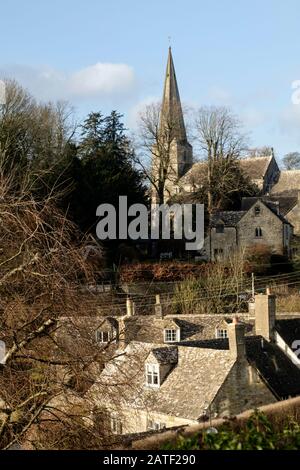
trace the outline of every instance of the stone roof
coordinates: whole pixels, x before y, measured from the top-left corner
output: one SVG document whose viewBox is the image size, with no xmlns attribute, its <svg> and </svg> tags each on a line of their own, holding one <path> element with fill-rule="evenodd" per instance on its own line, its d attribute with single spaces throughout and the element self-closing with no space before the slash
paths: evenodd
<svg viewBox="0 0 300 470">
<path fill-rule="evenodd" d="M 288 190 L 300 190 L 300 170 L 284 170 L 280 172 L 280 175 L 277 183 L 273 186 L 271 190 L 271 194 L 278 194 Z"/>
<path fill-rule="evenodd" d="M 253 180 L 258 179 L 262 179 L 265 175 L 271 162 L 273 158 L 272 156 L 267 156 L 269 157 L 253 157 L 242 159 L 240 160 L 240 164 L 243 171 L 246 176 Z"/>
<path fill-rule="evenodd" d="M 176 346 L 174 347 L 170 347 L 166 346 L 164 347 L 157 347 L 153 349 L 152 350 L 150 354 L 152 356 L 156 359 L 158 363 L 163 364 L 176 364 L 178 360 L 178 351 Z M 149 360 L 149 355 L 148 358 Z"/>
<path fill-rule="evenodd" d="M 194 163 L 192 167 L 181 179 L 181 183 L 186 184 L 193 184 L 194 182 L 198 184 L 207 177 L 207 162 L 203 161 L 199 161 L 199 162 Z"/>
<path fill-rule="evenodd" d="M 103 400 L 103 392 L 105 388 L 106 406 L 113 407 L 115 403 L 114 396 L 118 396 L 118 405 L 133 409 L 146 408 L 154 412 L 170 415 L 192 420 L 197 420 L 203 413 L 207 406 L 207 402 L 211 403 L 228 375 L 235 362 L 229 351 L 221 350 L 195 348 L 195 347 L 178 346 L 178 362 L 157 390 L 151 389 L 145 385 L 144 363 L 147 356 L 157 345 L 149 343 L 142 343 L 132 342 L 126 349 L 124 355 L 106 366 L 100 377 L 101 384 L 94 385 L 88 394 L 95 402 Z M 115 385 L 123 382 L 122 386 Z"/>
<path fill-rule="evenodd" d="M 277 202 L 279 209 L 280 213 L 284 216 L 292 209 L 297 205 L 298 200 L 297 196 L 289 195 L 277 195 L 279 196 L 271 195 L 273 196 L 250 197 L 242 197 L 242 210 L 248 210 L 259 200 L 263 201 L 269 207 L 273 210 L 277 208 Z"/>
<path fill-rule="evenodd" d="M 157 317 L 153 315 L 146 316 L 138 315 L 126 319 L 126 326 L 132 333 L 133 339 L 139 342 L 156 343 L 162 343 L 164 340 L 164 328 L 170 324 L 170 321 L 174 322 L 180 329 L 180 341 L 191 341 L 215 338 L 216 329 L 220 327 L 223 328 L 224 323 L 231 323 L 235 314 L 229 315 L 210 314 L 204 315 L 183 315 L 181 314 L 177 316 L 167 315 L 162 318 Z M 254 328 L 254 320 L 250 320 L 248 314 L 239 314 L 240 321 L 245 323 L 247 333 L 251 334 Z"/>
<path fill-rule="evenodd" d="M 285 354 L 276 344 L 267 341 L 261 336 L 246 336 L 246 356 L 249 363 L 255 367 L 266 384 L 272 392 L 280 399 L 285 399 L 292 396 L 296 396 L 300 394 L 300 370 Z M 228 339 L 216 339 L 212 340 L 200 341 L 194 343 L 195 347 L 221 350 L 229 350 L 229 344 Z M 285 325 L 292 333 L 292 325 Z M 291 320 L 283 320 L 279 323 L 289 322 Z M 193 343 L 186 343 L 191 346 Z"/>
<path fill-rule="evenodd" d="M 294 319 L 281 320 L 277 320 L 276 323 L 276 330 L 277 330 L 279 334 L 286 343 L 292 350 L 292 343 L 296 340 L 300 340 L 300 319 L 292 318 Z"/>
<path fill-rule="evenodd" d="M 219 211 L 221 212 L 214 213 L 211 217 L 211 226 L 214 227 L 221 221 L 223 221 L 225 226 L 231 227 L 235 227 L 241 219 L 246 213 L 246 211 Z"/>
<path fill-rule="evenodd" d="M 249 362 L 254 365 L 259 372 L 260 375 L 273 393 L 280 399 L 286 399 L 300 394 L 300 370 L 286 355 L 276 344 L 268 342 L 261 337 L 246 338 L 246 351 Z"/>
<path fill-rule="evenodd" d="M 270 157 L 258 157 L 244 158 L 239 160 L 240 164 L 245 176 L 253 180 L 263 179 L 265 176 L 273 157 L 269 156 Z M 183 184 L 191 184 L 195 183 L 199 184 L 199 182 L 207 177 L 207 161 L 200 161 L 193 164 L 192 168 L 180 179 Z"/>
<path fill-rule="evenodd" d="M 153 412 L 180 417 L 191 420 L 196 420 L 200 417 L 208 403 L 211 403 L 222 386 L 235 363 L 235 358 L 230 355 L 228 339 L 215 339 L 195 340 L 186 338 L 186 340 L 172 346 L 150 342 L 133 341 L 111 361 L 106 365 L 97 382 L 87 394 L 96 403 L 102 404 L 111 410 L 115 408 L 147 409 Z M 300 370 L 275 343 L 268 342 L 261 336 L 245 336 L 246 356 L 249 363 L 257 370 L 259 375 L 270 390 L 278 399 L 284 399 L 300 394 Z M 145 362 L 151 355 L 160 363 L 168 363 L 174 365 L 158 389 L 152 389 L 145 385 Z M 280 320 L 276 322 L 276 328 L 286 342 L 290 344 L 300 330 L 300 319 Z M 227 321 L 219 317 L 219 323 Z"/>
</svg>

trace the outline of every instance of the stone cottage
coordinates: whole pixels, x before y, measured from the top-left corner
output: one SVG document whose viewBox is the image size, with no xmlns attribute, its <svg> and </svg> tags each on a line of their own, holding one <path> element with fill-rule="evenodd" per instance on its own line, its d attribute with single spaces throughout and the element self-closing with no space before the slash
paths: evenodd
<svg viewBox="0 0 300 470">
<path fill-rule="evenodd" d="M 258 246 L 262 246 L 269 250 L 272 254 L 285 255 L 290 255 L 291 241 L 293 233 L 293 228 L 289 221 L 280 213 L 277 206 L 261 199 L 252 198 L 246 210 L 236 211 L 224 211 L 218 212 L 212 215 L 208 236 L 205 243 L 205 254 L 208 259 L 215 260 L 220 258 L 229 256 L 234 250 L 241 249 L 252 249 Z"/>
<path fill-rule="evenodd" d="M 300 321 L 295 319 L 293 325 L 284 320 L 276 321 L 275 296 L 267 294 L 260 294 L 255 297 L 255 335 L 245 336 L 245 325 L 236 318 L 226 325 L 226 336 L 215 339 L 185 342 L 181 340 L 177 341 L 157 343 L 132 341 L 113 360 L 108 362 L 97 381 L 87 393 L 87 397 L 93 404 L 93 416 L 96 421 L 100 416 L 109 433 L 123 434 L 144 432 L 148 430 L 194 423 L 216 417 L 232 416 L 245 410 L 300 394 L 300 364 L 295 347 L 295 326 L 300 329 Z M 178 325 L 175 321 L 171 326 L 176 331 Z"/>
</svg>

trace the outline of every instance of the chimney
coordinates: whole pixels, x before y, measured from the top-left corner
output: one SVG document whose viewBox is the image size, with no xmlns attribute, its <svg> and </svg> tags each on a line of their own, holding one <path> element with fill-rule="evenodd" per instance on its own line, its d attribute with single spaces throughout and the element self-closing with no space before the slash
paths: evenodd
<svg viewBox="0 0 300 470">
<path fill-rule="evenodd" d="M 156 296 L 155 311 L 155 315 L 162 318 L 163 316 L 162 307 L 160 298 L 160 294 L 157 294 Z"/>
<path fill-rule="evenodd" d="M 234 316 L 233 322 L 227 326 L 228 335 L 229 343 L 229 349 L 232 357 L 236 358 L 238 360 L 244 359 L 246 354 L 245 343 L 245 325 L 239 322 L 238 318 Z"/>
<path fill-rule="evenodd" d="M 256 335 L 260 335 L 267 340 L 270 341 L 274 339 L 274 331 L 276 316 L 276 296 L 272 294 L 269 287 L 266 288 L 266 294 L 261 294 L 255 295 L 255 331 Z"/>
<path fill-rule="evenodd" d="M 6 346 L 4 341 L 0 340 L 0 364 L 5 364 L 6 360 Z"/>
<path fill-rule="evenodd" d="M 126 309 L 127 317 L 130 317 L 135 315 L 135 305 L 133 301 L 128 297 L 127 296 L 126 303 Z"/>
</svg>

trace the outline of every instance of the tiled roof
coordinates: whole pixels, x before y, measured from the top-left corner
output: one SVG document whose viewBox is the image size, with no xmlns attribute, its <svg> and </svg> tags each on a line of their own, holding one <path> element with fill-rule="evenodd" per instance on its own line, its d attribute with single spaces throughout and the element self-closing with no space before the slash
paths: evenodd
<svg viewBox="0 0 300 470">
<path fill-rule="evenodd" d="M 270 157 L 258 157 L 244 158 L 239 160 L 240 164 L 245 176 L 253 180 L 262 179 L 264 178 L 273 157 L 269 156 Z M 182 177 L 181 182 L 184 184 L 191 184 L 195 182 L 199 184 L 203 179 L 207 178 L 207 161 L 200 161 L 195 163 L 189 171 Z"/>
<path fill-rule="evenodd" d="M 227 226 L 233 227 L 237 225 L 237 224 L 246 213 L 246 211 L 221 211 L 216 213 L 211 216 L 211 226 L 215 227 L 220 221 L 223 221 L 224 225 Z"/>
<path fill-rule="evenodd" d="M 292 347 L 292 343 L 296 340 L 300 340 L 300 319 L 294 319 L 281 320 L 277 320 L 276 323 L 276 330 L 282 338 L 288 345 L 291 349 Z"/>
<path fill-rule="evenodd" d="M 242 208 L 247 211 L 248 210 L 255 204 L 255 202 L 259 201 L 263 204 L 275 214 L 283 223 L 288 224 L 289 224 L 289 221 L 285 218 L 283 214 L 280 210 L 280 206 L 276 204 L 277 199 L 272 200 L 271 198 L 267 197 L 262 197 L 258 198 L 252 197 L 253 198 L 248 197 L 250 198 L 243 198 L 242 204 Z"/>
<path fill-rule="evenodd" d="M 258 371 L 260 375 L 272 392 L 280 399 L 284 399 L 291 396 L 295 396 L 300 394 L 300 371 L 276 344 L 268 342 L 261 336 L 246 336 L 246 355 L 248 360 Z M 210 340 L 195 342 L 194 346 L 201 348 L 229 350 L 229 344 L 228 339 L 215 339 Z M 283 324 L 286 320 L 282 320 Z"/>
<path fill-rule="evenodd" d="M 271 391 L 280 399 L 296 396 L 300 394 L 300 369 L 295 365 L 292 362 L 276 344 L 268 342 L 261 337 L 249 337 L 246 341 L 246 345 L 247 357 L 250 363 L 254 364 L 267 385 L 268 385 Z"/>
<path fill-rule="evenodd" d="M 280 174 L 278 182 L 273 186 L 271 190 L 271 194 L 276 194 L 281 193 L 287 190 L 300 190 L 300 170 L 285 170 L 280 172 Z"/>
<path fill-rule="evenodd" d="M 157 347 L 153 349 L 152 349 L 151 353 L 157 361 L 158 362 L 162 364 L 173 364 L 177 363 L 178 359 L 178 350 L 176 346 L 170 347 L 167 346 L 163 347 Z"/>
<path fill-rule="evenodd" d="M 178 362 L 171 372 L 165 379 L 159 388 L 154 390 L 145 385 L 144 362 L 151 350 L 156 348 L 156 344 L 132 342 L 126 349 L 124 354 L 115 365 L 109 364 L 104 370 L 100 377 L 101 384 L 94 385 L 90 391 L 89 396 L 97 402 L 98 397 L 101 403 L 104 389 L 107 397 L 106 405 L 110 407 L 114 405 L 114 396 L 118 395 L 118 405 L 134 408 L 146 408 L 154 412 L 170 415 L 192 420 L 197 420 L 204 412 L 208 403 L 212 401 L 228 375 L 235 362 L 229 351 L 219 350 L 209 350 L 192 347 L 178 346 Z M 124 386 L 118 386 L 122 381 Z"/>
<path fill-rule="evenodd" d="M 248 210 L 259 200 L 261 200 L 272 209 L 276 209 L 277 205 L 276 203 L 278 202 L 279 208 L 280 213 L 284 216 L 297 204 L 297 196 L 285 195 L 280 195 L 276 196 L 272 195 L 273 196 L 251 197 L 246 197 L 242 198 L 242 210 Z"/>
<path fill-rule="evenodd" d="M 240 164 L 242 169 L 246 176 L 247 176 L 251 179 L 259 179 L 264 178 L 273 157 L 271 156 L 267 156 L 269 157 L 253 157 L 242 159 L 240 160 Z"/>
<path fill-rule="evenodd" d="M 138 315 L 126 319 L 126 327 L 133 332 L 133 339 L 137 341 L 152 343 L 162 343 L 164 340 L 163 334 L 164 328 L 168 325 L 170 321 L 176 321 L 176 323 L 180 328 L 180 337 L 181 341 L 191 341 L 215 338 L 216 329 L 224 322 L 230 323 L 235 315 L 236 314 L 228 315 L 213 314 L 201 315 L 183 315 L 181 314 L 177 316 L 168 315 L 162 318 L 156 317 L 153 315 Z M 251 334 L 254 327 L 254 321 L 249 319 L 249 314 L 240 314 L 238 318 L 246 324 L 246 331 Z"/>
</svg>

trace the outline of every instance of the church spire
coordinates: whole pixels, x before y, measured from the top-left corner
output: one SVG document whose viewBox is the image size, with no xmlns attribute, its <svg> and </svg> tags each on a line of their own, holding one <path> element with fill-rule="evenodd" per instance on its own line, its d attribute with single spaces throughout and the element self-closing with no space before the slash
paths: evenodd
<svg viewBox="0 0 300 470">
<path fill-rule="evenodd" d="M 164 122 L 171 124 L 173 128 L 174 125 L 174 139 L 175 137 L 182 142 L 186 141 L 186 133 L 180 98 L 176 77 L 174 65 L 172 56 L 171 47 L 169 47 L 168 59 L 167 64 L 166 75 L 165 79 L 163 96 L 161 112 L 160 122 L 161 128 Z"/>
</svg>

